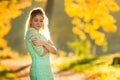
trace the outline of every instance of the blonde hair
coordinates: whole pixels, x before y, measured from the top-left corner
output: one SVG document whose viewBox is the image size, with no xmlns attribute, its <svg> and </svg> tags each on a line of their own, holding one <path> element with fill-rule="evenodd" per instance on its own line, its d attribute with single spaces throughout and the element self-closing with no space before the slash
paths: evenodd
<svg viewBox="0 0 120 80">
<path fill-rule="evenodd" d="M 50 40 L 50 35 L 48 27 L 48 19 L 45 13 L 42 8 L 38 7 L 36 8 L 35 8 L 32 10 L 31 10 L 27 19 L 26 23 L 25 27 L 26 25 L 25 29 L 25 33 L 24 38 L 25 40 L 26 33 L 29 27 L 30 29 L 31 25 L 31 20 L 34 18 L 32 17 L 36 17 L 35 16 L 40 14 L 44 19 L 44 25 L 39 31 L 39 33 L 45 36 L 46 38 L 46 39 Z"/>
</svg>

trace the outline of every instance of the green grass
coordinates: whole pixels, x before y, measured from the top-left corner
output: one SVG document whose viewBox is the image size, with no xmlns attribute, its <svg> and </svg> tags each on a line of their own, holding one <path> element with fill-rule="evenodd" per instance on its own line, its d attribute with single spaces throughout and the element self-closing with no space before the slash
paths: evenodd
<svg viewBox="0 0 120 80">
<path fill-rule="evenodd" d="M 89 75 L 89 77 L 94 79 L 97 80 L 120 80 L 120 65 L 112 65 L 113 58 L 116 57 L 120 57 L 120 54 L 108 54 L 110 55 L 96 56 L 98 57 L 88 58 L 81 58 L 77 56 L 75 57 L 76 56 L 72 57 L 65 57 L 62 59 L 61 60 L 59 63 L 55 63 L 53 66 L 58 68 L 64 71 L 67 70 L 73 71 L 76 72 L 83 72 L 88 75 Z"/>
<path fill-rule="evenodd" d="M 8 80 L 9 79 L 10 80 L 16 77 L 16 76 L 13 72 L 6 69 L 6 67 L 4 67 L 4 66 L 0 64 L 0 80 Z"/>
</svg>

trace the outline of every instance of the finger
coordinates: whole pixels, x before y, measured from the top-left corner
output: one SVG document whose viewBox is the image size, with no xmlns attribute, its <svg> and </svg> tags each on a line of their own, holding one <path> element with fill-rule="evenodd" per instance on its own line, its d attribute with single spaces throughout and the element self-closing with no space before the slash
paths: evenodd
<svg viewBox="0 0 120 80">
<path fill-rule="evenodd" d="M 33 41 L 33 43 L 37 41 L 33 40 L 32 43 Z"/>
<path fill-rule="evenodd" d="M 32 42 L 33 42 L 37 41 L 33 39 Z"/>
<path fill-rule="evenodd" d="M 35 46 L 39 47 L 37 46 L 40 46 L 36 44 Z"/>
<path fill-rule="evenodd" d="M 38 46 L 38 44 L 36 43 L 33 45 Z"/>
<path fill-rule="evenodd" d="M 37 38 L 33 39 L 36 40 L 40 40 Z"/>
<path fill-rule="evenodd" d="M 35 41 L 39 39 L 35 38 L 32 40 Z"/>
<path fill-rule="evenodd" d="M 34 42 L 37 40 L 35 39 L 31 40 Z"/>
<path fill-rule="evenodd" d="M 35 43 L 35 46 L 39 46 L 39 44 Z"/>
<path fill-rule="evenodd" d="M 36 41 L 32 41 L 33 44 L 37 44 L 37 42 Z"/>
</svg>

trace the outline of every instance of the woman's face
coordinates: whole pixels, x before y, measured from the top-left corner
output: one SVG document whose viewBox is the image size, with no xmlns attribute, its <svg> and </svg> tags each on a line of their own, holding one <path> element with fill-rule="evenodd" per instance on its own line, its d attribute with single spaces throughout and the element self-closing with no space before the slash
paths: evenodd
<svg viewBox="0 0 120 80">
<path fill-rule="evenodd" d="M 44 26 L 44 20 L 43 22 L 44 18 L 40 15 L 36 15 L 35 18 L 34 16 L 31 22 L 31 27 L 36 28 L 34 29 L 38 30 Z"/>
</svg>

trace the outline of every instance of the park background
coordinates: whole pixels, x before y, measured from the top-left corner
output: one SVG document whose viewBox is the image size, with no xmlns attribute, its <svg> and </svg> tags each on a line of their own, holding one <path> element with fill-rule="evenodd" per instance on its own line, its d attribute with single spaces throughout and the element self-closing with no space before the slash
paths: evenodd
<svg viewBox="0 0 120 80">
<path fill-rule="evenodd" d="M 24 39 L 25 25 L 28 16 L 31 9 L 38 7 L 42 7 L 44 9 L 49 20 L 49 31 L 50 29 L 51 38 L 53 41 L 58 50 L 57 55 L 51 55 L 51 63 L 55 77 L 55 80 L 67 80 L 65 79 L 71 80 L 71 77 L 76 78 L 75 80 L 120 80 L 120 26 L 120 1 L 118 0 L 0 0 L 0 55 L 0 80 L 12 79 L 13 80 L 28 80 L 29 68 L 31 63 L 31 59 L 30 56 L 25 47 Z"/>
</svg>

